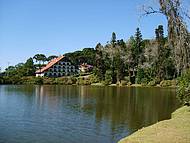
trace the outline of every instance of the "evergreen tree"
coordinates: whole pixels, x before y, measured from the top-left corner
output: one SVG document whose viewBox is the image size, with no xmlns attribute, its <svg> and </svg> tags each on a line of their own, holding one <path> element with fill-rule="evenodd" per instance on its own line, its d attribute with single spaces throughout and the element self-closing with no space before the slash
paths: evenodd
<svg viewBox="0 0 190 143">
<path fill-rule="evenodd" d="M 104 80 L 104 76 L 106 69 L 105 68 L 105 64 L 104 63 L 102 49 L 103 47 L 99 42 L 95 48 L 96 52 L 95 60 L 96 62 L 96 69 L 97 67 L 96 73 L 101 81 Z"/>
<path fill-rule="evenodd" d="M 158 46 L 157 50 L 158 48 L 158 58 L 156 63 L 157 73 L 158 79 L 160 79 L 160 81 L 164 79 L 164 64 L 163 66 L 164 62 L 164 58 L 165 60 L 164 53 L 164 44 L 165 46 L 164 37 L 164 32 L 162 24 L 161 26 L 160 24 L 156 30 L 155 28 L 156 40 Z"/>
<path fill-rule="evenodd" d="M 28 76 L 32 76 L 35 75 L 35 68 L 34 63 L 32 58 L 29 58 L 24 65 L 25 70 L 26 74 L 24 75 Z"/>
<path fill-rule="evenodd" d="M 111 43 L 112 45 L 115 44 L 116 40 L 116 35 L 114 31 L 112 34 Z"/>
</svg>

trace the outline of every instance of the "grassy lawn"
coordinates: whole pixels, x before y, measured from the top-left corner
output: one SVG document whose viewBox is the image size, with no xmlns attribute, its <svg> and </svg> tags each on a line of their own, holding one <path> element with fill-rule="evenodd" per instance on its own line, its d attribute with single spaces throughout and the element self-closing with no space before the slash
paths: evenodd
<svg viewBox="0 0 190 143">
<path fill-rule="evenodd" d="M 185 106 L 178 109 L 174 112 L 172 114 L 172 118 L 168 120 L 161 121 L 155 124 L 148 127 L 143 128 L 139 130 L 131 135 L 119 141 L 119 143 L 190 143 L 190 107 Z"/>
</svg>

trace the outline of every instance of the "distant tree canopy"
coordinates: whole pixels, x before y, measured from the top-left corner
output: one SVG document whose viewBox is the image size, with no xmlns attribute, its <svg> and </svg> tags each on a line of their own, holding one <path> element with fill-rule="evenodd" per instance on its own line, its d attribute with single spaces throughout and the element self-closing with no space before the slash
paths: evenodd
<svg viewBox="0 0 190 143">
<path fill-rule="evenodd" d="M 86 63 L 94 65 L 95 61 L 94 61 L 96 53 L 95 54 L 95 49 L 93 48 L 85 48 L 81 51 L 77 51 L 70 53 L 66 53 L 65 56 L 69 58 L 73 63 L 74 64 L 78 65 L 84 63 Z"/>
<path fill-rule="evenodd" d="M 26 76 L 34 76 L 35 74 L 35 69 L 36 69 L 32 58 L 30 58 L 25 62 L 27 63 L 20 63 L 14 66 L 9 66 L 9 67 L 5 69 L 6 76 L 17 76 L 21 77 Z"/>
</svg>

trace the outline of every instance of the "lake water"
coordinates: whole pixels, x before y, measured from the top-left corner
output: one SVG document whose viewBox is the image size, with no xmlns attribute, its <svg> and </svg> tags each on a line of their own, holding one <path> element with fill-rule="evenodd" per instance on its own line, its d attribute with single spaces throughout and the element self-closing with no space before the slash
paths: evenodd
<svg viewBox="0 0 190 143">
<path fill-rule="evenodd" d="M 142 127 L 150 125 L 164 119 L 168 119 L 171 117 L 171 113 L 179 106 L 175 96 L 175 89 L 157 88 L 138 88 L 116 87 L 104 87 L 82 86 L 58 86 L 54 85 L 34 86 L 26 86 L 0 85 L 0 143 L 115 143 L 125 136 L 129 135 Z"/>
</svg>

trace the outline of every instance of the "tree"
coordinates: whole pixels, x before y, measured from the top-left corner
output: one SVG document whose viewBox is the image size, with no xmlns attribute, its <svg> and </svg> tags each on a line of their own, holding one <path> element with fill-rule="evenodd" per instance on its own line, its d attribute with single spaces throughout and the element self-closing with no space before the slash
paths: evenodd
<svg viewBox="0 0 190 143">
<path fill-rule="evenodd" d="M 32 76 L 35 75 L 35 68 L 34 63 L 32 58 L 29 58 L 24 65 L 25 70 L 26 74 L 24 75 L 28 76 Z"/>
<path fill-rule="evenodd" d="M 165 43 L 164 38 L 164 32 L 162 24 L 161 26 L 160 24 L 156 30 L 155 28 L 156 40 L 157 44 L 158 48 L 157 47 L 158 58 L 156 62 L 157 74 L 157 75 L 160 80 L 160 81 L 164 79 L 164 61 L 166 57 L 164 57 L 164 53 L 165 51 L 164 47 Z"/>
<path fill-rule="evenodd" d="M 134 37 L 132 36 L 129 41 L 128 45 L 130 52 L 128 64 L 129 77 L 131 82 L 136 80 L 134 80 L 136 73 L 137 69 L 138 71 L 139 65 L 140 67 L 143 63 L 145 58 L 144 55 L 144 48 L 143 50 L 144 46 L 143 43 L 142 36 L 141 32 L 139 28 L 138 29 L 137 27 L 136 32 Z"/>
<path fill-rule="evenodd" d="M 124 78 L 125 66 L 124 60 L 123 58 L 126 53 L 126 44 L 123 40 L 124 39 L 118 40 L 117 40 L 115 49 L 118 51 L 115 53 L 115 60 L 114 64 L 116 65 L 114 65 L 116 69 L 117 73 L 117 82 L 120 82 L 121 84 L 121 80 Z"/>
<path fill-rule="evenodd" d="M 46 60 L 47 62 L 47 59 L 45 55 L 43 54 L 37 54 L 32 58 L 36 60 L 36 62 L 39 62 L 38 68 L 41 68 L 42 65 L 41 64 L 42 61 L 43 65 Z"/>
<path fill-rule="evenodd" d="M 112 33 L 111 44 L 115 44 L 116 40 L 116 36 L 115 32 Z"/>
<path fill-rule="evenodd" d="M 48 61 L 54 60 L 52 59 L 59 57 L 55 55 L 52 55 L 48 57 L 47 60 Z"/>
<path fill-rule="evenodd" d="M 135 38 L 135 44 L 133 48 L 133 52 L 132 52 L 135 63 L 135 66 L 138 67 L 138 65 L 141 63 L 139 63 L 141 55 L 142 55 L 143 50 L 142 47 L 143 49 L 142 44 L 142 36 L 141 32 L 139 28 L 136 29 Z"/>
<path fill-rule="evenodd" d="M 168 39 L 169 45 L 173 51 L 172 51 L 175 62 L 175 66 L 177 70 L 177 74 L 178 76 L 182 74 L 181 73 L 185 72 L 190 66 L 190 35 L 188 31 L 187 27 L 184 21 L 184 17 L 186 17 L 190 18 L 190 17 L 184 10 L 184 8 L 182 8 L 181 0 L 159 0 L 160 9 L 159 10 L 155 10 L 151 7 L 148 7 L 148 9 L 144 9 L 144 15 L 148 15 L 154 13 L 161 13 L 165 16 L 166 16 L 168 24 Z"/>
<path fill-rule="evenodd" d="M 104 76 L 106 68 L 105 70 L 105 66 L 103 58 L 103 54 L 102 49 L 103 47 L 99 42 L 95 48 L 96 52 L 95 60 L 96 62 L 96 66 L 97 70 L 96 73 L 98 76 L 100 80 L 104 80 Z"/>
</svg>

